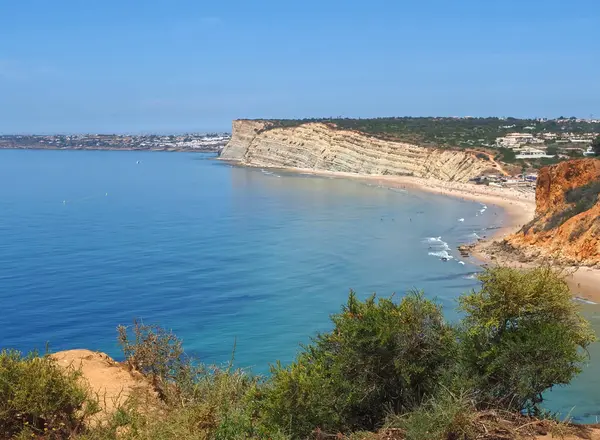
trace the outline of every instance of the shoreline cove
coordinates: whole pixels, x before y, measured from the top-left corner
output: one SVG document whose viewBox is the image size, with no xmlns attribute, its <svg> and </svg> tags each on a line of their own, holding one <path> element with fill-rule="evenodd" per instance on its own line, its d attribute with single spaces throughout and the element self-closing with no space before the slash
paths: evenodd
<svg viewBox="0 0 600 440">
<path fill-rule="evenodd" d="M 534 192 L 522 192 L 512 188 L 491 187 L 459 182 L 444 181 L 435 179 L 393 175 L 370 175 L 293 167 L 277 167 L 257 166 L 224 159 L 217 160 L 236 166 L 285 171 L 291 173 L 334 178 L 349 179 L 373 183 L 389 188 L 400 189 L 410 188 L 435 194 L 497 206 L 504 212 L 506 221 L 504 225 L 488 237 L 477 242 L 472 250 L 471 259 L 475 265 L 482 267 L 499 263 L 513 267 L 527 268 L 531 267 L 533 263 L 521 263 L 515 258 L 507 258 L 497 259 L 489 254 L 485 249 L 491 244 L 502 240 L 508 236 L 515 233 L 524 225 L 534 218 L 536 205 Z M 575 299 L 585 302 L 600 303 L 600 270 L 584 266 L 574 267 L 561 267 L 554 265 L 557 269 L 565 270 L 567 282 Z"/>
</svg>

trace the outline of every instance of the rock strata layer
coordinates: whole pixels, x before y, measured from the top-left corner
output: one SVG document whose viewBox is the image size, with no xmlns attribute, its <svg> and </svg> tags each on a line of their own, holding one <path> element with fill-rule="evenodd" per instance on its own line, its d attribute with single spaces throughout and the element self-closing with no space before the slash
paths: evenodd
<svg viewBox="0 0 600 440">
<path fill-rule="evenodd" d="M 544 256 L 554 257 L 566 263 L 592 266 L 600 263 L 600 159 L 584 159 L 563 162 L 553 166 L 542 168 L 539 173 L 536 189 L 536 212 L 534 220 L 523 227 L 520 231 L 509 238 L 508 242 L 513 246 L 523 249 L 533 248 Z"/>
<path fill-rule="evenodd" d="M 290 167 L 325 171 L 346 172 L 369 175 L 404 175 L 448 181 L 465 181 L 495 167 L 491 162 L 477 157 L 475 153 L 462 150 L 440 149 L 424 147 L 407 143 L 379 139 L 356 131 L 340 130 L 333 126 L 322 123 L 307 123 L 295 127 L 277 128 L 269 128 L 268 121 L 235 120 L 233 124 L 232 138 L 221 154 L 222 159 L 237 161 L 246 165 L 268 167 Z"/>
</svg>

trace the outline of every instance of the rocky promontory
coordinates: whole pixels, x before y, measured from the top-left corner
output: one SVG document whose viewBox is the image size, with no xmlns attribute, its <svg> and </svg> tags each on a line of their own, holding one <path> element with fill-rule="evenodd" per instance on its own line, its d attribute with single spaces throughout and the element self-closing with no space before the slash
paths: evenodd
<svg viewBox="0 0 600 440">
<path fill-rule="evenodd" d="M 541 256 L 552 258 L 559 262 L 576 265 L 593 266 L 600 263 L 600 160 L 594 159 L 568 161 L 540 169 L 536 190 L 536 209 L 535 218 L 506 240 L 507 244 L 524 252 L 534 252 Z"/>
<path fill-rule="evenodd" d="M 237 120 L 233 122 L 232 138 L 221 154 L 221 158 L 252 166 L 286 168 L 297 168 L 324 171 L 346 172 L 367 175 L 386 175 L 409 176 L 424 178 L 433 178 L 445 181 L 464 182 L 488 170 L 495 170 L 496 164 L 479 157 L 473 152 L 443 148 L 432 148 L 398 141 L 382 139 L 352 130 L 342 130 L 332 124 L 317 122 L 306 123 L 291 127 L 273 127 L 268 121 L 248 120 Z"/>
</svg>

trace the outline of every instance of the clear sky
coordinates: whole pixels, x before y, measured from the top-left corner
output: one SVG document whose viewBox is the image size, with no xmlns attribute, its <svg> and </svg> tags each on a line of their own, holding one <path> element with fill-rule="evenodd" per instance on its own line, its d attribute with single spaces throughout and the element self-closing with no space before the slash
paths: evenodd
<svg viewBox="0 0 600 440">
<path fill-rule="evenodd" d="M 359 117 L 388 116 L 508 116 L 555 117 L 559 116 L 600 117 L 600 0 L 305 0 L 301 1 L 245 0 L 0 0 L 0 133 L 117 132 L 167 132 L 229 130 L 231 118 Z"/>
</svg>

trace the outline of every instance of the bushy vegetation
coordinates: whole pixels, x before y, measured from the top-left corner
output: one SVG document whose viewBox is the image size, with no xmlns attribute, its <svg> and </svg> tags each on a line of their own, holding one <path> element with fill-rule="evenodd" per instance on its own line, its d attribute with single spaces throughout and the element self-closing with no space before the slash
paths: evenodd
<svg viewBox="0 0 600 440">
<path fill-rule="evenodd" d="M 117 439 L 156 439 L 274 439 L 375 438 L 370 433 L 382 428 L 397 428 L 398 438 L 420 440 L 515 438 L 505 436 L 512 419 L 526 426 L 532 424 L 522 418 L 540 415 L 544 392 L 556 385 L 567 384 L 580 371 L 586 358 L 586 348 L 595 338 L 587 322 L 581 318 L 562 277 L 546 267 L 526 271 L 496 267 L 480 274 L 481 289 L 463 295 L 458 303 L 464 318 L 455 326 L 444 320 L 439 304 L 414 291 L 399 299 L 370 297 L 361 302 L 353 292 L 339 313 L 332 315 L 332 331 L 317 335 L 290 365 L 274 364 L 269 378 L 259 378 L 227 365 L 223 367 L 207 366 L 185 355 L 180 340 L 165 330 L 136 321 L 131 328 L 119 327 L 119 339 L 129 367 L 144 374 L 157 391 L 158 400 L 150 404 L 140 396 L 132 396 L 110 419 L 98 426 L 84 423 L 94 408 L 86 390 L 79 386 L 77 371 L 61 371 L 50 358 L 3 352 L 0 361 L 0 427 L 5 437 L 24 435 L 39 438 Z"/>
<path fill-rule="evenodd" d="M 302 438 L 317 427 L 328 432 L 349 432 L 359 429 L 374 429 L 379 426 L 388 412 L 403 412 L 417 407 L 425 396 L 434 393 L 440 378 L 451 362 L 454 345 L 453 329 L 444 321 L 440 307 L 417 292 L 412 292 L 397 303 L 388 298 L 378 300 L 373 296 L 361 303 L 352 292 L 341 313 L 331 316 L 334 326 L 332 331 L 316 337 L 290 366 L 275 365 L 264 408 L 265 417 L 269 424 L 281 426 L 294 438 Z"/>
<path fill-rule="evenodd" d="M 35 352 L 25 356 L 18 351 L 4 350 L 0 354 L 0 438 L 41 438 L 64 438 L 81 431 L 85 420 L 98 411 L 98 402 L 79 380 L 80 372 L 75 369 L 61 369 L 50 356 L 40 356 Z"/>
<path fill-rule="evenodd" d="M 543 228 L 544 232 L 559 227 L 573 217 L 590 209 L 598 202 L 600 195 L 600 181 L 592 181 L 583 186 L 575 188 L 565 193 L 565 202 L 567 205 L 564 209 L 554 214 L 548 219 Z M 572 238 L 577 238 L 582 232 L 578 230 L 578 234 L 573 234 Z"/>
<path fill-rule="evenodd" d="M 521 272 L 507 268 L 496 268 L 485 272 L 478 277 L 482 283 L 482 290 L 460 297 L 460 308 L 465 314 L 461 334 L 461 363 L 467 377 L 473 379 L 477 400 L 480 405 L 504 408 L 516 411 L 527 411 L 533 415 L 539 413 L 539 405 L 543 400 L 543 392 L 557 385 L 568 384 L 580 371 L 587 354 L 584 350 L 594 339 L 594 335 L 587 321 L 577 314 L 577 306 L 572 300 L 570 291 L 565 281 L 549 268 L 544 267 Z"/>
<path fill-rule="evenodd" d="M 161 398 L 168 403 L 178 402 L 185 398 L 191 393 L 194 382 L 194 375 L 199 373 L 185 353 L 181 341 L 173 333 L 155 325 L 146 325 L 136 319 L 130 328 L 121 325 L 117 327 L 118 337 L 118 342 L 125 356 L 125 362 L 129 367 L 142 373 L 151 381 L 155 389 Z"/>
<path fill-rule="evenodd" d="M 499 148 L 498 149 L 498 153 L 496 158 L 506 163 L 514 163 L 517 161 L 516 157 L 516 153 L 511 149 L 509 148 L 501 147 Z"/>
<path fill-rule="evenodd" d="M 494 146 L 496 138 L 506 135 L 510 132 L 528 132 L 532 133 L 568 131 L 576 133 L 593 132 L 600 133 L 600 124 L 580 122 L 574 119 L 570 119 L 543 121 L 528 119 L 506 118 L 464 118 L 442 117 L 391 117 L 359 119 L 335 117 L 330 118 L 294 119 L 269 120 L 266 130 L 282 127 L 296 127 L 306 123 L 317 122 L 332 124 L 341 129 L 356 130 L 384 139 L 395 139 L 410 142 L 417 142 L 424 145 L 444 147 L 461 147 L 465 148 L 487 146 Z"/>
<path fill-rule="evenodd" d="M 418 440 L 429 439 L 433 440 L 460 439 L 476 439 L 482 427 L 475 424 L 478 414 L 474 399 L 470 396 L 468 391 L 460 391 L 456 393 L 443 389 L 434 397 L 428 400 L 416 410 L 403 414 L 390 415 L 385 426 L 402 429 L 406 440 Z"/>
<path fill-rule="evenodd" d="M 572 189 L 565 194 L 565 202 L 577 205 L 577 212 L 584 212 L 592 208 L 598 201 L 600 193 L 600 181 L 592 181 L 585 185 Z"/>
</svg>

